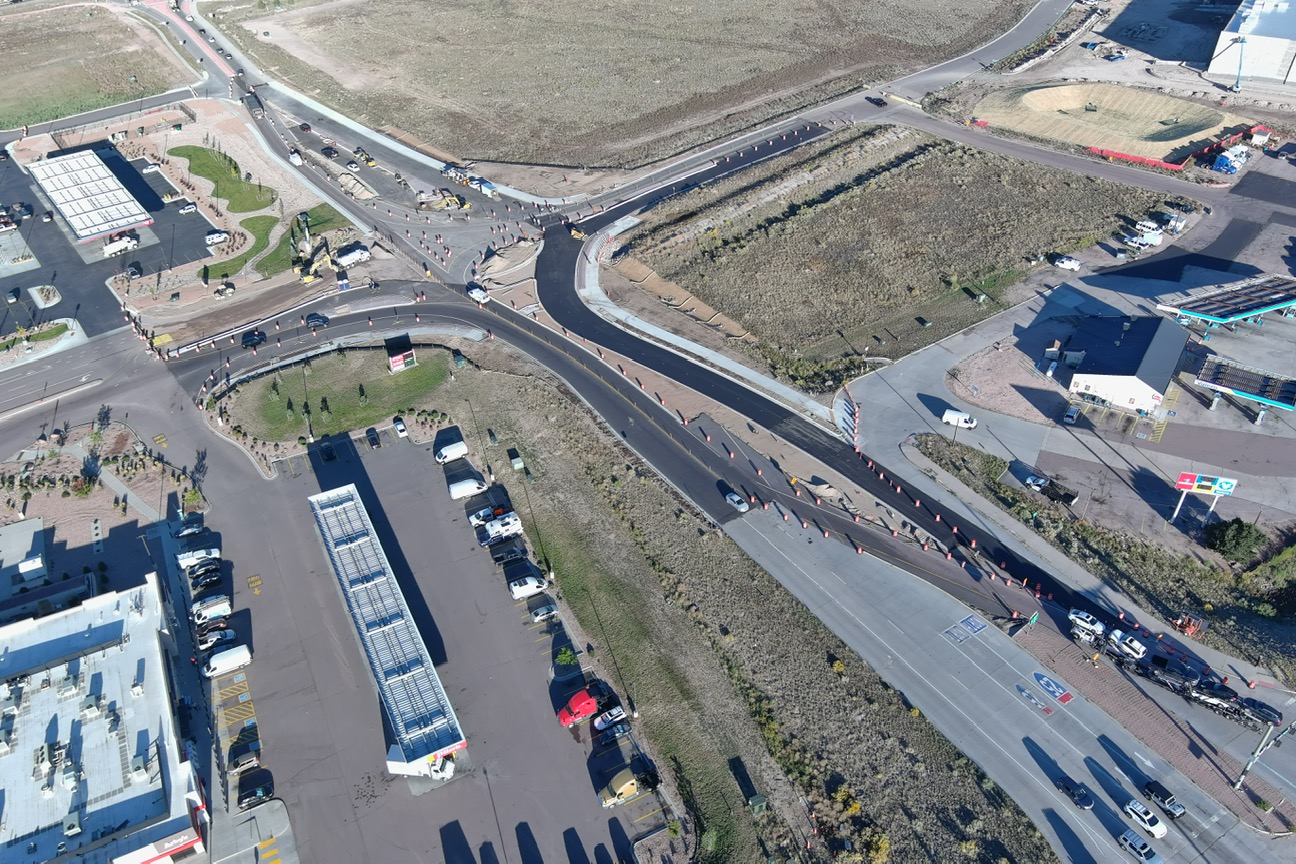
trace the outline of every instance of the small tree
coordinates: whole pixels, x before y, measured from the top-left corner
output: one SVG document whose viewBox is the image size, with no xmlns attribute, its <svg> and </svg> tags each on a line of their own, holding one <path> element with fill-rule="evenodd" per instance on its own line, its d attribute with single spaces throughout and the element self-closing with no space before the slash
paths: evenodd
<svg viewBox="0 0 1296 864">
<path fill-rule="evenodd" d="M 564 646 L 558 653 L 556 659 L 556 664 L 566 666 L 577 665 L 579 661 L 575 653 L 570 646 Z"/>
<path fill-rule="evenodd" d="M 1255 526 L 1237 517 L 1231 520 L 1208 525 L 1205 530 L 1206 544 L 1209 548 L 1217 552 L 1230 562 L 1242 562 L 1251 560 L 1257 548 L 1267 540 L 1266 535 Z"/>
</svg>

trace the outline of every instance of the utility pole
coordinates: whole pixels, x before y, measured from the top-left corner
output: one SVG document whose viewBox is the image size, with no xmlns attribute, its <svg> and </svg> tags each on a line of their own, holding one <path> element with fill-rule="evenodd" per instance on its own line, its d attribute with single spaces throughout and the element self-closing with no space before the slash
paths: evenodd
<svg viewBox="0 0 1296 864">
<path fill-rule="evenodd" d="M 1281 730 L 1271 743 L 1269 739 L 1275 727 L 1271 725 L 1266 724 L 1265 732 L 1260 742 L 1247 763 L 1233 787 L 1236 790 L 1240 790 L 1247 775 L 1255 764 L 1268 748 L 1278 743 L 1296 727 L 1296 721 Z"/>
</svg>

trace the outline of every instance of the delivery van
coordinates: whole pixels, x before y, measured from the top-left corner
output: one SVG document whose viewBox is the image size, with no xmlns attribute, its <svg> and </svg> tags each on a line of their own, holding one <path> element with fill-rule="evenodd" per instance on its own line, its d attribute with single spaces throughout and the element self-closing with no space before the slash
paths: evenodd
<svg viewBox="0 0 1296 864">
<path fill-rule="evenodd" d="M 213 653 L 201 670 L 203 675 L 208 678 L 214 678 L 227 674 L 250 664 L 253 658 L 247 645 L 239 645 Z"/>
<path fill-rule="evenodd" d="M 462 439 L 445 445 L 438 449 L 435 453 L 435 458 L 438 464 L 444 464 L 465 457 L 468 453 L 468 446 Z"/>
<path fill-rule="evenodd" d="M 191 617 L 196 626 L 200 627 L 214 620 L 227 617 L 232 614 L 232 605 L 229 597 L 224 595 L 217 595 L 194 602 L 191 608 Z"/>
<path fill-rule="evenodd" d="M 220 549 L 215 547 L 207 549 L 198 549 L 177 553 L 176 558 L 177 566 L 181 569 L 186 569 L 205 559 L 211 558 L 218 559 L 222 557 Z"/>
<path fill-rule="evenodd" d="M 470 497 L 485 492 L 489 485 L 483 480 L 479 478 L 469 478 L 449 484 L 449 491 L 451 500 L 459 500 Z"/>
<path fill-rule="evenodd" d="M 973 429 L 977 427 L 977 420 L 971 417 L 968 413 L 954 409 L 947 409 L 944 413 L 941 421 L 945 424 L 960 427 L 960 428 Z"/>
</svg>

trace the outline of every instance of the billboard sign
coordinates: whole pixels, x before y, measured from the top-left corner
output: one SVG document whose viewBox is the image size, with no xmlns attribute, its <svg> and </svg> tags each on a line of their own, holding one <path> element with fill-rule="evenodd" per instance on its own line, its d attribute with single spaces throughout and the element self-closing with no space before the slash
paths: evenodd
<svg viewBox="0 0 1296 864">
<path fill-rule="evenodd" d="M 1237 483 L 1237 479 L 1196 474 L 1189 472 L 1180 473 L 1176 485 L 1176 489 L 1189 492 L 1219 496 L 1228 496 L 1232 495 Z"/>
</svg>

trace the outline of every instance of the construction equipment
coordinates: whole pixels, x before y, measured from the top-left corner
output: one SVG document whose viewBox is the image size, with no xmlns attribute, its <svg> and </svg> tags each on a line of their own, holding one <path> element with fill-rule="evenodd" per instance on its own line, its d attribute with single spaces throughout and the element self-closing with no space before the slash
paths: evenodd
<svg viewBox="0 0 1296 864">
<path fill-rule="evenodd" d="M 574 239 L 581 240 L 586 239 L 587 235 L 573 224 L 569 223 L 568 228 L 571 235 Z"/>
<path fill-rule="evenodd" d="M 319 271 L 327 265 L 336 270 L 337 266 L 330 253 L 327 240 L 322 237 L 318 248 L 313 245 L 309 227 L 309 213 L 302 211 L 296 217 L 302 228 L 304 236 L 298 247 L 298 252 L 292 267 L 294 273 L 305 284 L 310 284 L 321 278 Z"/>
<path fill-rule="evenodd" d="M 1196 638 L 1208 628 L 1208 623 L 1203 617 L 1193 616 L 1184 612 L 1175 620 L 1174 625 L 1175 629 L 1180 633 L 1187 636 Z"/>
</svg>

